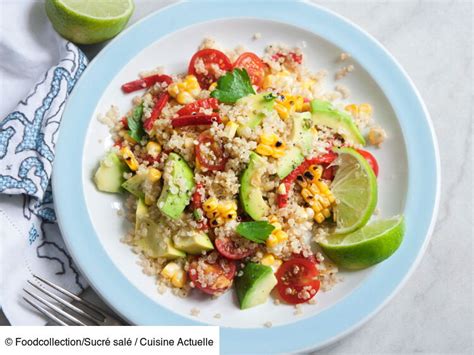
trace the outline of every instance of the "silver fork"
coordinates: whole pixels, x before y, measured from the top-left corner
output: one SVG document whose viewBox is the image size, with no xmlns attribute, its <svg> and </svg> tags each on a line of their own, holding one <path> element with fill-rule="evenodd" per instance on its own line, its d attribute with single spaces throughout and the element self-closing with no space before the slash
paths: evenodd
<svg viewBox="0 0 474 355">
<path fill-rule="evenodd" d="M 54 300 L 63 307 L 56 305 L 43 296 L 31 292 L 24 288 L 23 291 L 37 302 L 23 296 L 24 300 L 50 320 L 60 325 L 67 326 L 73 325 L 86 326 L 90 325 L 107 326 L 121 325 L 124 323 L 107 312 L 86 300 L 55 284 L 36 275 L 32 276 L 44 285 L 47 285 L 67 297 L 68 297 L 83 307 L 80 308 L 71 303 L 73 302 L 60 297 L 56 294 L 41 286 L 28 280 L 29 284 L 38 290 L 43 294 Z"/>
</svg>

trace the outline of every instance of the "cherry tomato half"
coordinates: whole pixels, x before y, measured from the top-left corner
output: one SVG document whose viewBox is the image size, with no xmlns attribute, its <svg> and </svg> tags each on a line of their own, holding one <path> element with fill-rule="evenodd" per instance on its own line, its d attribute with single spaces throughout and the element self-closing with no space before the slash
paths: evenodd
<svg viewBox="0 0 474 355">
<path fill-rule="evenodd" d="M 261 87 L 265 74 L 265 65 L 263 61 L 255 54 L 251 52 L 245 52 L 238 57 L 234 64 L 234 68 L 242 68 L 246 70 L 251 80 L 252 84 Z"/>
<path fill-rule="evenodd" d="M 227 159 L 224 155 L 224 150 L 220 143 L 216 141 L 208 131 L 203 131 L 200 135 L 198 139 L 198 143 L 195 148 L 196 157 L 200 165 L 211 171 L 224 171 Z M 210 158 L 205 152 L 205 151 L 210 149 L 214 157 Z"/>
<path fill-rule="evenodd" d="M 319 273 L 317 269 L 316 264 L 306 259 L 299 257 L 295 257 L 283 263 L 278 270 L 276 274 L 277 280 L 278 280 L 277 289 L 281 298 L 286 302 L 290 304 L 297 304 L 306 302 L 315 296 L 318 291 L 320 286 L 320 282 L 318 278 Z"/>
<path fill-rule="evenodd" d="M 194 283 L 195 287 L 199 289 L 203 292 L 212 295 L 222 293 L 231 287 L 236 271 L 236 267 L 234 262 L 220 256 L 216 253 L 212 253 L 198 258 L 194 258 L 191 262 L 189 266 L 188 272 L 190 280 Z"/>
<path fill-rule="evenodd" d="M 232 240 L 228 237 L 218 238 L 215 241 L 215 245 L 220 254 L 229 259 L 234 260 L 240 260 L 245 258 L 252 254 L 254 250 L 244 245 L 240 245 L 236 242 Z"/>
<path fill-rule="evenodd" d="M 232 64 L 227 56 L 223 53 L 215 49 L 209 49 L 209 48 L 200 50 L 194 54 L 190 61 L 188 68 L 188 74 L 195 75 L 201 87 L 202 88 L 207 89 L 214 82 L 218 79 L 218 74 L 217 76 L 216 69 L 212 67 L 215 63 L 221 71 L 228 71 L 232 70 Z M 202 72 L 195 67 L 198 61 L 202 61 L 205 70 Z"/>
<path fill-rule="evenodd" d="M 357 152 L 363 156 L 371 167 L 374 172 L 375 176 L 378 177 L 379 167 L 377 161 L 373 155 L 369 152 L 364 150 L 358 149 L 357 148 Z"/>
</svg>

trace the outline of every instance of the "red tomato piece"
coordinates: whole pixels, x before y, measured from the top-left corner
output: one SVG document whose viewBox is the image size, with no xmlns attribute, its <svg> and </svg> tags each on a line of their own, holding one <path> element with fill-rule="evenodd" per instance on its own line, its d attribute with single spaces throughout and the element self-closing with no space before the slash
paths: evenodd
<svg viewBox="0 0 474 355">
<path fill-rule="evenodd" d="M 318 278 L 319 273 L 317 269 L 316 264 L 306 259 L 299 257 L 295 257 L 283 263 L 278 270 L 276 274 L 277 281 L 278 279 L 277 289 L 281 298 L 286 302 L 290 304 L 297 304 L 306 302 L 315 296 L 318 291 L 320 286 L 320 282 Z"/>
<path fill-rule="evenodd" d="M 229 259 L 234 260 L 240 260 L 245 258 L 251 255 L 254 251 L 253 249 L 240 245 L 228 237 L 218 238 L 215 241 L 215 245 L 220 254 Z"/>
<path fill-rule="evenodd" d="M 357 152 L 363 156 L 371 167 L 376 177 L 378 177 L 379 167 L 376 158 L 369 152 L 361 149 L 357 149 Z"/>
<path fill-rule="evenodd" d="M 234 262 L 222 257 L 215 253 L 211 253 L 211 254 L 197 258 L 194 258 L 190 263 L 188 271 L 189 277 L 195 287 L 199 289 L 203 292 L 212 295 L 222 293 L 231 287 L 236 271 L 236 267 Z"/>
<path fill-rule="evenodd" d="M 209 98 L 205 99 L 202 99 L 186 105 L 176 112 L 180 116 L 192 115 L 193 114 L 199 113 L 200 109 L 211 109 L 214 111 L 218 109 L 219 107 L 219 103 L 217 99 L 215 98 Z"/>
<path fill-rule="evenodd" d="M 201 87 L 205 89 L 209 88 L 210 85 L 218 79 L 218 75 L 216 72 L 216 68 L 213 68 L 215 64 L 222 71 L 228 71 L 232 70 L 232 64 L 227 56 L 219 50 L 207 48 L 200 50 L 194 54 L 190 61 L 188 68 L 188 74 L 195 75 Z M 198 62 L 198 67 L 201 61 L 205 68 L 196 69 L 196 65 Z"/>
<path fill-rule="evenodd" d="M 121 86 L 123 92 L 128 93 L 143 89 L 150 87 L 156 83 L 160 83 L 164 82 L 168 84 L 168 85 L 172 83 L 172 79 L 170 76 L 162 74 L 153 75 L 140 79 L 136 80 L 126 83 Z"/>
<path fill-rule="evenodd" d="M 227 161 L 227 157 L 225 157 L 223 147 L 212 137 L 207 130 L 200 135 L 198 139 L 199 143 L 196 145 L 195 150 L 196 157 L 200 165 L 211 171 L 222 171 L 225 169 L 225 165 Z M 205 146 L 210 149 L 215 157 L 215 160 L 211 161 L 204 153 L 203 147 Z"/>
<path fill-rule="evenodd" d="M 204 125 L 210 125 L 214 122 L 222 123 L 222 122 L 218 114 L 214 113 L 210 115 L 202 114 L 194 114 L 182 116 L 177 117 L 172 119 L 171 123 L 174 128 L 189 126 Z"/>
<path fill-rule="evenodd" d="M 143 126 L 146 131 L 150 131 L 153 127 L 154 122 L 158 119 L 163 109 L 166 105 L 169 99 L 169 95 L 167 93 L 163 93 L 156 99 L 155 100 L 155 105 L 153 108 L 149 118 L 145 120 Z"/>
<path fill-rule="evenodd" d="M 261 87 L 265 74 L 265 65 L 263 61 L 255 54 L 251 52 L 245 52 L 238 57 L 234 64 L 234 68 L 242 68 L 246 70 L 251 80 L 252 84 Z"/>
</svg>

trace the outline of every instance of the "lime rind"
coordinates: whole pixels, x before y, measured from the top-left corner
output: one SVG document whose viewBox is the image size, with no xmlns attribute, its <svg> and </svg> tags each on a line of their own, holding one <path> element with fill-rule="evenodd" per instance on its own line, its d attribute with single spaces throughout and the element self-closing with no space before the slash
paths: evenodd
<svg viewBox="0 0 474 355">
<path fill-rule="evenodd" d="M 377 203 L 377 179 L 372 169 L 363 156 L 351 148 L 338 148 L 333 150 L 340 155 L 333 165 L 338 165 L 338 170 L 334 179 L 331 185 L 331 190 L 336 198 L 336 204 L 333 209 L 337 235 L 350 233 L 362 227 L 368 222 L 374 211 Z"/>
<path fill-rule="evenodd" d="M 340 267 L 351 270 L 357 270 L 366 268 L 372 266 L 385 260 L 395 253 L 402 243 L 405 230 L 405 222 L 403 216 L 397 216 L 390 219 L 374 221 L 354 233 L 342 236 L 338 235 L 330 238 L 325 243 L 321 242 L 319 245 L 327 256 L 336 264 Z"/>
</svg>

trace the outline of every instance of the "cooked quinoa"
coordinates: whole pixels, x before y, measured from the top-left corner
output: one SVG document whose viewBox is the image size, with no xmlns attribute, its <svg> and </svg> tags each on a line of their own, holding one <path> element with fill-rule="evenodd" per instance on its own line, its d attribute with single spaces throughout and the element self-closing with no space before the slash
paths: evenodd
<svg viewBox="0 0 474 355">
<path fill-rule="evenodd" d="M 184 297 L 196 289 L 215 296 L 230 289 L 236 277 L 243 277 L 247 263 L 270 267 L 275 274 L 289 260 L 296 258 L 308 260 L 317 268 L 320 290 L 327 291 L 339 281 L 337 267 L 318 250 L 316 242 L 325 240 L 334 226 L 332 219 L 332 207 L 336 202 L 329 189 L 331 178 L 331 163 L 317 160 L 331 154 L 331 148 L 348 145 L 341 131 L 325 126 L 305 127 L 313 138 L 304 144 L 293 136 L 299 121 L 293 117 L 307 117 L 314 99 L 329 102 L 351 116 L 358 129 L 370 128 L 369 139 L 372 144 L 380 145 L 386 133 L 372 122 L 372 109 L 362 104 L 343 105 L 340 100 L 349 98 L 349 88 L 338 84 L 332 92 L 325 88 L 326 70 L 312 72 L 305 66 L 301 49 L 275 44 L 268 46 L 260 57 L 253 58 L 241 47 L 226 49 L 207 37 L 199 47 L 201 56 L 194 55 L 190 72 L 167 75 L 164 66 L 142 72 L 139 80 L 126 84 L 122 87 L 125 92 L 144 90 L 132 99 L 132 108 L 121 116 L 115 106 L 98 119 L 108 126 L 115 144 L 111 151 L 118 156 L 127 167 L 121 176 L 127 183 L 128 196 L 124 205 L 127 217 L 133 226 L 123 239 L 139 256 L 139 263 L 146 274 L 156 278 L 158 292 L 162 293 L 169 289 L 177 296 Z M 282 172 L 282 158 L 292 151 L 304 152 L 304 158 L 286 172 L 286 176 L 303 161 L 315 161 L 297 176 L 293 184 L 287 184 Z M 234 75 L 233 80 L 251 80 L 245 89 L 252 93 L 229 103 L 223 86 L 228 75 Z M 258 190 L 266 209 L 251 210 L 243 198 L 243 176 L 252 164 L 256 165 L 246 185 L 251 191 Z M 257 219 L 272 229 L 261 241 L 249 239 L 238 232 L 239 225 L 248 223 Z M 306 285 L 294 295 L 303 302 L 316 303 L 313 297 L 318 290 Z M 311 186 L 309 181 L 314 181 L 328 193 L 308 195 L 305 191 Z M 339 80 L 355 69 L 350 63 L 334 74 Z M 204 53 L 215 55 L 216 50 L 228 59 L 211 63 Z M 184 208 L 175 216 L 177 204 L 185 200 Z M 227 61 L 244 70 L 240 72 L 228 66 Z M 343 52 L 339 60 L 346 61 L 351 57 Z M 197 317 L 200 311 L 194 307 L 189 313 Z M 295 315 L 302 314 L 301 305 L 296 305 Z M 318 207 L 311 203 L 310 198 L 319 199 Z M 203 249 L 185 244 L 191 240 Z M 256 40 L 262 37 L 257 33 L 252 37 Z M 247 66 L 252 59 L 257 66 Z M 280 299 L 275 297 L 274 304 L 280 304 Z M 151 85 L 147 78 L 155 78 Z M 250 193 L 248 205 L 254 196 Z"/>
</svg>

